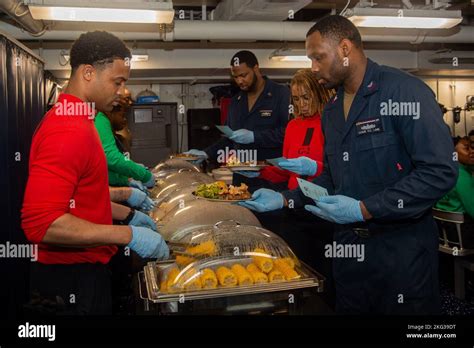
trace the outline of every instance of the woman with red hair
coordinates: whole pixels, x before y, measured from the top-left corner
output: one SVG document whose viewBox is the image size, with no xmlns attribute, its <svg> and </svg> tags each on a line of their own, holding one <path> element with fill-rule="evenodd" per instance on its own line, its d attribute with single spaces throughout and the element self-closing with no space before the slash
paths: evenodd
<svg viewBox="0 0 474 348">
<path fill-rule="evenodd" d="M 249 187 L 251 191 L 264 187 L 279 190 L 294 189 L 298 186 L 296 178 L 301 177 L 310 180 L 321 173 L 323 168 L 324 139 L 321 127 L 321 117 L 324 106 L 334 94 L 333 90 L 328 90 L 321 86 L 310 69 L 303 69 L 296 72 L 290 83 L 293 109 L 295 118 L 288 123 L 285 133 L 282 156 L 287 159 L 279 163 L 278 167 L 273 166 L 265 167 L 258 173 L 248 172 L 239 172 L 240 175 L 234 175 L 234 185 L 244 181 Z"/>
</svg>

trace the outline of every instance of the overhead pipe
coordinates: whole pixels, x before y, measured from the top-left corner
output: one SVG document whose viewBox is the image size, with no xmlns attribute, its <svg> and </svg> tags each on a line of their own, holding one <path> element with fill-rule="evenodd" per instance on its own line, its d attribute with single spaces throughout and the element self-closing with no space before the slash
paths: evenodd
<svg viewBox="0 0 474 348">
<path fill-rule="evenodd" d="M 312 22 L 267 22 L 245 21 L 188 21 L 180 20 L 174 22 L 174 30 L 163 37 L 164 41 L 188 41 L 192 40 L 229 41 L 264 41 L 301 42 L 305 40 L 306 34 L 313 24 Z M 393 34 L 394 31 L 381 29 L 373 30 L 361 29 L 362 39 L 366 42 L 385 42 L 426 43 L 474 43 L 474 26 L 461 26 L 449 31 L 441 30 L 435 35 L 434 31 L 418 30 L 413 30 L 413 34 L 408 35 L 404 34 L 398 35 Z M 128 32 L 120 32 L 112 31 L 112 33 L 125 40 L 157 40 L 160 36 L 158 31 Z M 40 38 L 44 40 L 74 40 L 81 35 L 84 31 L 72 31 L 59 30 L 55 31 L 48 31 Z M 20 40 L 38 40 L 17 28 L 4 22 L 0 22 L 0 29 Z M 397 31 L 402 33 L 407 31 Z"/>
<path fill-rule="evenodd" d="M 232 40 L 253 41 L 257 40 L 264 41 L 304 41 L 306 33 L 314 23 L 308 22 L 269 22 L 247 21 L 200 21 L 196 22 L 188 21 L 175 21 L 175 26 L 174 31 L 166 35 L 165 41 L 196 40 Z"/>
<path fill-rule="evenodd" d="M 23 0 L 2 0 L 0 3 L 0 10 L 6 13 L 24 29 L 29 32 L 33 36 L 41 36 L 46 32 L 47 28 L 43 21 L 39 20 L 35 20 L 31 15 L 28 6 L 25 6 Z"/>
</svg>

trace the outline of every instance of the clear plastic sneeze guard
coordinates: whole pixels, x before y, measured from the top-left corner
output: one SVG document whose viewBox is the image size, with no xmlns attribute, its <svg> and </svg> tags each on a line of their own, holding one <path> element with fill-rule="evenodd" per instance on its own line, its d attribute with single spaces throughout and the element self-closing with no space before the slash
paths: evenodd
<svg viewBox="0 0 474 348">
<path fill-rule="evenodd" d="M 204 226 L 211 226 L 219 222 L 231 220 L 243 225 L 261 226 L 259 221 L 249 209 L 237 205 L 221 203 L 211 202 L 203 200 L 196 199 L 185 202 L 183 205 L 177 205 L 157 222 L 157 227 L 161 234 L 165 240 L 176 240 L 191 232 L 196 228 Z"/>
<path fill-rule="evenodd" d="M 158 223 L 162 218 L 176 207 L 180 205 L 185 205 L 189 201 L 198 199 L 192 194 L 196 189 L 197 185 L 192 185 L 187 187 L 177 189 L 169 194 L 165 198 L 158 200 L 154 200 L 157 202 L 157 206 L 151 211 L 150 216 Z"/>
<path fill-rule="evenodd" d="M 185 171 L 194 172 L 198 172 L 202 171 L 198 167 L 193 164 L 181 159 L 175 158 L 171 158 L 159 163 L 151 170 L 156 179 L 160 179 L 164 178 L 170 174 L 178 172 L 187 172 Z"/>
<path fill-rule="evenodd" d="M 156 182 L 156 186 L 151 190 L 150 195 L 153 199 L 160 201 L 167 197 L 167 196 L 180 189 L 192 186 L 196 187 L 201 184 L 207 184 L 213 182 L 213 178 L 203 173 L 193 172 L 176 172 L 169 175 L 162 179 L 158 179 Z"/>
<path fill-rule="evenodd" d="M 179 238 L 173 239 L 174 243 L 170 243 L 171 250 L 178 245 L 182 250 L 175 252 L 176 261 L 151 262 L 145 267 L 144 272 L 149 300 L 156 302 L 177 301 L 183 294 L 189 299 L 199 299 L 295 289 L 315 287 L 319 291 L 323 291 L 323 278 L 299 260 L 281 238 L 269 231 L 256 226 L 240 225 L 233 223 L 223 223 L 213 226 L 203 226 L 192 231 Z"/>
</svg>

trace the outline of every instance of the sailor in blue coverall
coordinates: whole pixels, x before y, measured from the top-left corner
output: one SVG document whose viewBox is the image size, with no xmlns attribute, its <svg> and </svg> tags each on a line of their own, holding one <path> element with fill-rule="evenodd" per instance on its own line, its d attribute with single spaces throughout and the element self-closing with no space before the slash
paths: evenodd
<svg viewBox="0 0 474 348">
<path fill-rule="evenodd" d="M 256 157 L 250 160 L 263 160 L 282 156 L 282 149 L 285 130 L 289 117 L 290 93 L 288 87 L 276 83 L 261 75 L 257 59 L 254 54 L 248 51 L 240 51 L 231 58 L 231 72 L 234 79 L 241 90 L 232 99 L 230 104 L 226 123 L 233 131 L 232 136 L 223 138 L 202 151 L 193 149 L 185 153 L 216 160 L 219 158 L 218 150 L 256 150 Z"/>
<path fill-rule="evenodd" d="M 323 112 L 322 125 L 325 138 L 324 172 L 312 182 L 329 190 L 329 195 L 315 200 L 307 198 L 300 189 L 280 193 L 266 189 L 257 190 L 253 195 L 253 200 L 239 204 L 260 212 L 275 210 L 284 207 L 304 207 L 310 212 L 336 224 L 333 245 L 328 257 L 333 257 L 333 269 L 336 291 L 336 310 L 341 313 L 426 314 L 434 314 L 440 311 L 438 275 L 438 232 L 431 211 L 433 205 L 456 184 L 458 166 L 447 125 L 443 121 L 442 114 L 432 91 L 421 80 L 397 69 L 379 65 L 365 57 L 359 32 L 352 22 L 341 16 L 329 16 L 322 19 L 309 30 L 306 41 L 306 51 L 312 62 L 312 69 L 321 84 L 329 88 L 338 87 L 337 95 L 327 104 Z M 362 251 L 362 255 L 354 255 L 355 250 Z M 306 163 L 299 161 L 298 165 L 304 167 Z"/>
</svg>

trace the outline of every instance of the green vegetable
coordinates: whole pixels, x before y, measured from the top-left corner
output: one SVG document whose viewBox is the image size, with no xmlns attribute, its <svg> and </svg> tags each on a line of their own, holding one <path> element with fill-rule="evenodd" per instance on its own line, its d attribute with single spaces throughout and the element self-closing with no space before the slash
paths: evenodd
<svg viewBox="0 0 474 348">
<path fill-rule="evenodd" d="M 219 187 L 215 184 L 202 184 L 197 187 L 196 191 L 196 195 L 202 197 L 213 199 L 215 199 L 219 198 Z"/>
</svg>

